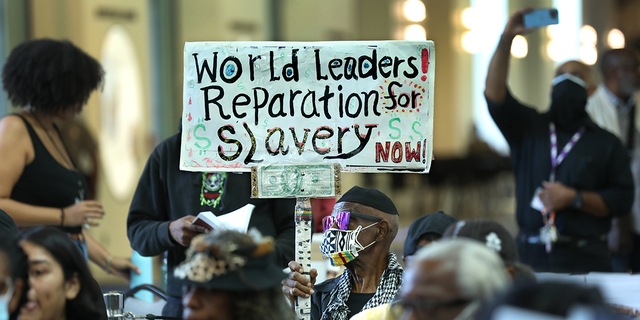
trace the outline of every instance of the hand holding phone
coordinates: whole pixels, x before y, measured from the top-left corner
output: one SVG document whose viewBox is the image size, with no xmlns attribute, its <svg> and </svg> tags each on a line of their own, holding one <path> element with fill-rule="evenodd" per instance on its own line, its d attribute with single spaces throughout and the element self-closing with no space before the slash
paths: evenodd
<svg viewBox="0 0 640 320">
<path fill-rule="evenodd" d="M 554 8 L 548 8 L 546 9 L 541 9 L 532 11 L 524 14 L 523 17 L 523 21 L 524 27 L 528 29 L 531 28 L 546 26 L 559 23 L 558 10 Z"/>
</svg>

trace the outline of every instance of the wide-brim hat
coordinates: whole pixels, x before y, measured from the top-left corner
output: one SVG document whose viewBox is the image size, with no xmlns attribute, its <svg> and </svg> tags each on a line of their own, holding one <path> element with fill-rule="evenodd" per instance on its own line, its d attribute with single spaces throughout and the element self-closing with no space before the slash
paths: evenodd
<svg viewBox="0 0 640 320">
<path fill-rule="evenodd" d="M 259 291 L 281 286 L 281 282 L 287 275 L 275 264 L 275 254 L 273 246 L 273 240 L 269 237 L 265 238 L 260 244 L 238 248 L 234 246 L 222 246 L 208 243 L 205 238 L 206 235 L 201 235 L 193 239 L 187 254 L 187 259 L 174 270 L 174 277 L 184 285 L 190 285 L 215 290 L 240 292 L 247 291 Z"/>
</svg>

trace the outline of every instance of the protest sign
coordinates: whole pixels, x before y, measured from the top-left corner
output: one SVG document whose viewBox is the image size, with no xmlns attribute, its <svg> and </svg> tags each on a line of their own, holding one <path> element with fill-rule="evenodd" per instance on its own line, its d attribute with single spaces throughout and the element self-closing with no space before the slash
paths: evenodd
<svg viewBox="0 0 640 320">
<path fill-rule="evenodd" d="M 252 166 L 276 164 L 339 163 L 343 172 L 378 172 L 383 171 L 428 172 L 431 160 L 433 140 L 433 106 L 435 51 L 433 41 L 363 41 L 359 42 L 186 42 L 184 53 L 184 86 L 180 169 L 190 171 L 250 171 Z"/>
</svg>

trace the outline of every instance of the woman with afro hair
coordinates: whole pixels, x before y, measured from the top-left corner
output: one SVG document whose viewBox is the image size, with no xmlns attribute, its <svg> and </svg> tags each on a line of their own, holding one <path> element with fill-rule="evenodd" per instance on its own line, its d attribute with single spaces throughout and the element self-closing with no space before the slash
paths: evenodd
<svg viewBox="0 0 640 320">
<path fill-rule="evenodd" d="M 0 207 L 12 217 L 18 227 L 55 226 L 69 235 L 84 257 L 93 261 L 105 271 L 127 278 L 131 269 L 139 271 L 128 259 L 112 256 L 81 227 L 85 225 L 96 226 L 105 213 L 100 202 L 85 199 L 88 193 L 86 181 L 70 158 L 54 120 L 71 121 L 82 109 L 92 92 L 102 85 L 104 72 L 98 62 L 70 42 L 47 39 L 40 39 L 22 43 L 12 50 L 2 71 L 3 86 L 13 104 L 22 107 L 19 111 L 0 119 Z"/>
</svg>

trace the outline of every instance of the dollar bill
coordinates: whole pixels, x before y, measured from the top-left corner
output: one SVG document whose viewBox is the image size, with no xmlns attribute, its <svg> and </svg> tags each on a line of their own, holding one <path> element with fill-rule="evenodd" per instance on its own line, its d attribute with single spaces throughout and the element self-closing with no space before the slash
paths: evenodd
<svg viewBox="0 0 640 320">
<path fill-rule="evenodd" d="M 277 165 L 259 166 L 257 170 L 257 180 L 258 198 L 299 197 L 328 197 L 335 196 L 336 184 L 336 180 L 334 168 L 332 164 L 275 164 Z"/>
</svg>

